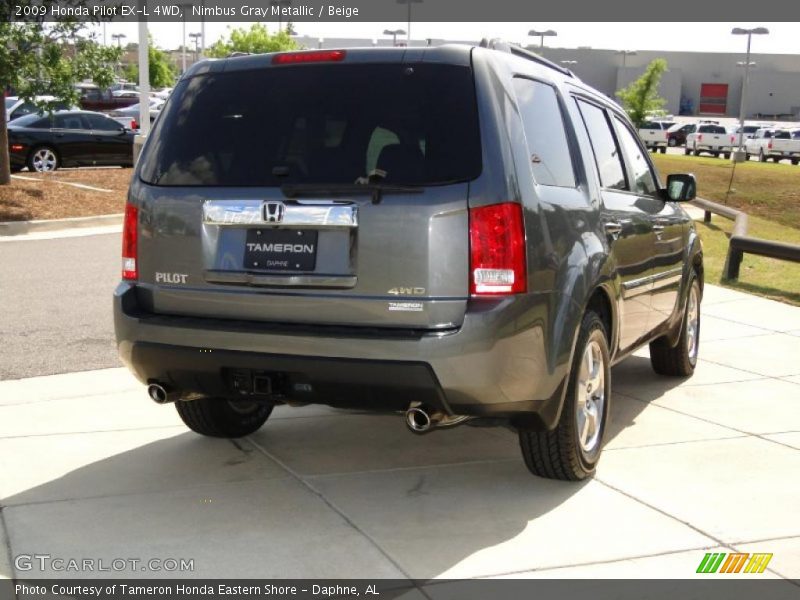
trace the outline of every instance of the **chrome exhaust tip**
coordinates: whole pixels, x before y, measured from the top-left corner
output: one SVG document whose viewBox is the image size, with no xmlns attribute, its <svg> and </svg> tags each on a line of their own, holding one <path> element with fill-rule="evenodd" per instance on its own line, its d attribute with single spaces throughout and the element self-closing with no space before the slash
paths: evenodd
<svg viewBox="0 0 800 600">
<path fill-rule="evenodd" d="M 173 402 L 179 398 L 179 394 L 173 392 L 169 392 L 163 385 L 156 383 L 150 383 L 147 388 L 147 393 L 152 400 L 158 404 L 164 404 Z"/>
<path fill-rule="evenodd" d="M 428 432 L 431 428 L 432 424 L 432 420 L 429 414 L 422 407 L 417 406 L 408 408 L 405 414 L 406 418 L 406 424 L 411 431 L 419 434 Z"/>
</svg>

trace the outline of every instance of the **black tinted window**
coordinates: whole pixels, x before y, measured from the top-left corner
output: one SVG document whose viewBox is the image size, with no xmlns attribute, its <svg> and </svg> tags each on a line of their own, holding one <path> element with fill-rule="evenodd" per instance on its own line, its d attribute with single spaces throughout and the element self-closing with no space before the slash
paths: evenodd
<svg viewBox="0 0 800 600">
<path fill-rule="evenodd" d="M 791 135 L 789 131 L 779 131 L 775 133 L 774 138 L 777 139 L 790 139 Z"/>
<path fill-rule="evenodd" d="M 528 79 L 516 78 L 514 84 L 523 123 L 529 154 L 529 162 L 535 179 L 539 184 L 566 187 L 574 187 L 576 182 L 562 114 L 554 87 Z"/>
<path fill-rule="evenodd" d="M 715 125 L 704 125 L 699 128 L 698 132 L 702 133 L 721 134 L 725 134 L 726 130 L 724 127 Z"/>
<path fill-rule="evenodd" d="M 80 114 L 57 114 L 53 117 L 54 123 L 54 128 L 63 129 L 87 129 L 89 128 Z"/>
<path fill-rule="evenodd" d="M 37 114 L 30 114 L 23 117 L 16 118 L 9 122 L 9 126 L 33 128 L 48 128 L 50 125 L 50 118 L 46 116 L 44 117 Z"/>
<path fill-rule="evenodd" d="M 578 102 L 591 143 L 599 173 L 602 186 L 611 189 L 627 189 L 626 180 L 621 155 L 604 110 L 594 105 L 579 100 Z"/>
<path fill-rule="evenodd" d="M 104 131 L 118 131 L 122 128 L 117 122 L 110 118 L 99 115 L 84 115 L 88 120 L 90 129 Z"/>
<path fill-rule="evenodd" d="M 469 180 L 480 174 L 481 158 L 475 92 L 470 68 L 436 64 L 403 65 L 334 65 L 265 68 L 261 70 L 197 76 L 179 85 L 159 118 L 142 164 L 141 177 L 147 182 L 163 185 L 277 186 L 286 183 L 353 183 L 359 178 L 380 171 L 387 183 L 432 184 Z"/>
</svg>

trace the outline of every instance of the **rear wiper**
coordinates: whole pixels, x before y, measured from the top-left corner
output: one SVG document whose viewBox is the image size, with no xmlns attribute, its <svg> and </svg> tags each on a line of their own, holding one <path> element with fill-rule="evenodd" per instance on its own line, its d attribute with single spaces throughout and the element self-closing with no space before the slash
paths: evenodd
<svg viewBox="0 0 800 600">
<path fill-rule="evenodd" d="M 371 194 L 373 204 L 379 203 L 383 194 L 416 193 L 422 193 L 425 188 L 418 186 L 376 183 L 354 184 L 285 184 L 281 186 L 281 190 L 286 197 L 291 198 L 299 196 L 334 196 Z"/>
</svg>

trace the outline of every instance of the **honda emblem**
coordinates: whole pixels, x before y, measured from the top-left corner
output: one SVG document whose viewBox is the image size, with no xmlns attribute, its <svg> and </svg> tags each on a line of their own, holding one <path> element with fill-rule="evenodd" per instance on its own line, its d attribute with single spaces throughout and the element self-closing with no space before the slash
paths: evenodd
<svg viewBox="0 0 800 600">
<path fill-rule="evenodd" d="M 285 211 L 285 206 L 282 202 L 276 201 L 265 202 L 263 206 L 263 219 L 265 222 L 276 223 L 282 222 Z"/>
</svg>

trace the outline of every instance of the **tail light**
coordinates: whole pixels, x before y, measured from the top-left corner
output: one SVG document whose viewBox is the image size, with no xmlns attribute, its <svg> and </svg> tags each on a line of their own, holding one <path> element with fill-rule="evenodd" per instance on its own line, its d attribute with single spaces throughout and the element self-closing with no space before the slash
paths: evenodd
<svg viewBox="0 0 800 600">
<path fill-rule="evenodd" d="M 276 65 L 297 64 L 319 62 L 339 62 L 345 59 L 346 52 L 343 50 L 325 50 L 323 51 L 306 51 L 279 53 L 273 56 L 272 60 L 272 64 Z"/>
<path fill-rule="evenodd" d="M 125 280 L 134 280 L 138 279 L 138 268 L 137 264 L 138 246 L 138 208 L 127 202 L 125 209 L 122 239 L 122 278 Z"/>
<path fill-rule="evenodd" d="M 134 130 L 139 128 L 139 125 L 136 119 L 134 117 L 133 119 L 131 119 L 130 127 L 133 131 Z"/>
<path fill-rule="evenodd" d="M 697 137 L 697 141 L 702 141 L 703 137 L 703 135 L 702 134 L 698 134 Z"/>
<path fill-rule="evenodd" d="M 770 140 L 767 145 L 767 147 L 770 151 L 773 147 L 773 145 L 772 140 Z"/>
<path fill-rule="evenodd" d="M 477 296 L 521 293 L 527 291 L 527 279 L 525 237 L 521 204 L 509 202 L 470 209 L 469 214 L 470 244 L 470 293 Z"/>
<path fill-rule="evenodd" d="M 24 146 L 20 144 L 11 144 L 10 147 L 11 152 L 20 152 L 24 150 Z"/>
</svg>

